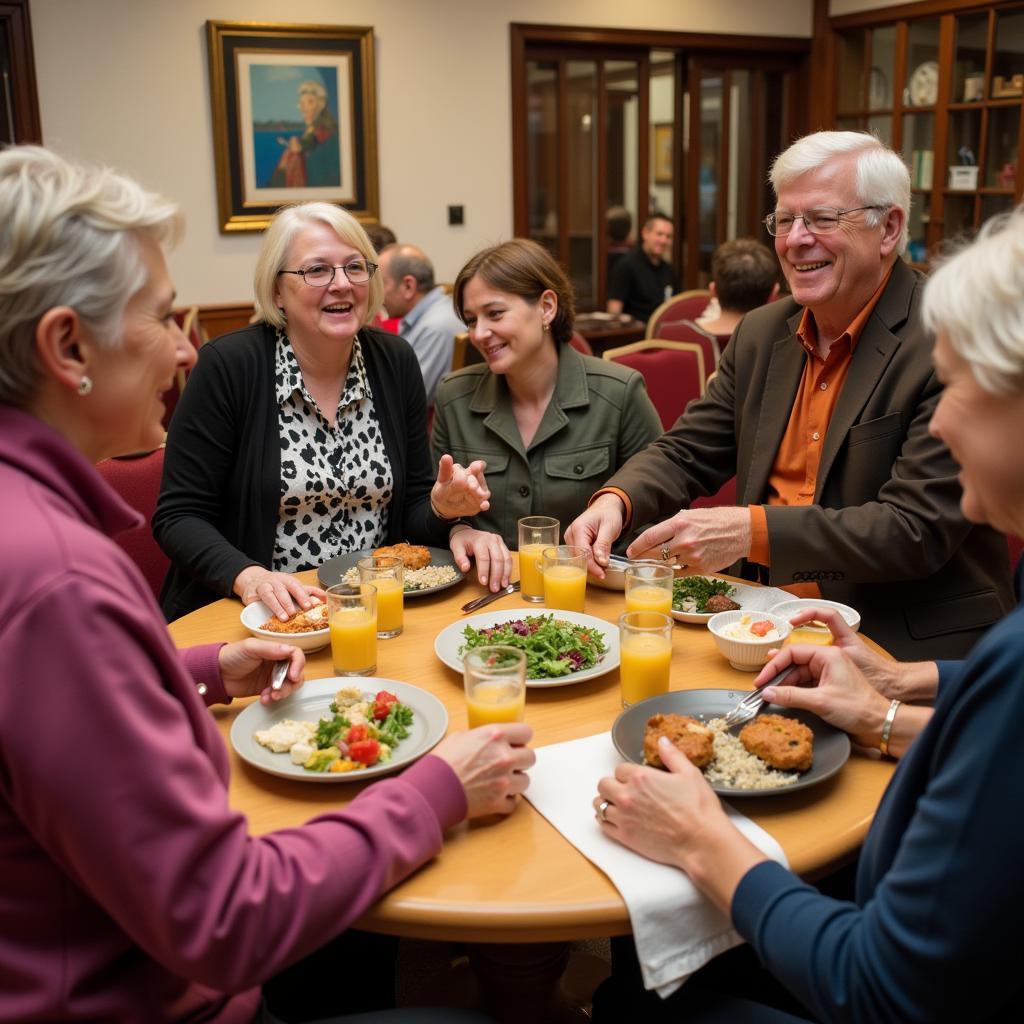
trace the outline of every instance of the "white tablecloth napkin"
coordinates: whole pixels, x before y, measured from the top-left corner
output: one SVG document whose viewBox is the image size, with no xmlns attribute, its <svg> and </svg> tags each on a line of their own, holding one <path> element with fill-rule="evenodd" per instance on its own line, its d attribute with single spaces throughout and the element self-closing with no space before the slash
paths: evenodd
<svg viewBox="0 0 1024 1024">
<path fill-rule="evenodd" d="M 610 878 L 626 903 L 645 986 L 665 998 L 681 986 L 688 976 L 719 954 L 743 941 L 724 914 L 696 889 L 685 874 L 676 869 L 652 862 L 605 837 L 596 821 L 592 804 L 599 778 L 612 774 L 621 760 L 607 732 L 602 734 L 536 749 L 537 763 L 530 771 L 530 784 L 525 796 L 552 825 Z M 727 806 L 730 818 L 745 836 L 772 858 L 785 865 L 787 861 L 779 844 L 756 824 Z"/>
</svg>

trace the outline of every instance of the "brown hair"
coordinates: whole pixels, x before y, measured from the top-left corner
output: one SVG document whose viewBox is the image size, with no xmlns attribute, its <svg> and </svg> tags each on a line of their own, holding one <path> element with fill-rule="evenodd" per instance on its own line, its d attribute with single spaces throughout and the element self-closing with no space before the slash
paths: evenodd
<svg viewBox="0 0 1024 1024">
<path fill-rule="evenodd" d="M 557 297 L 557 311 L 549 326 L 556 344 L 567 344 L 572 337 L 575 313 L 573 289 L 564 271 L 547 250 L 535 241 L 517 238 L 475 253 L 460 271 L 453 286 L 453 305 L 459 316 L 464 320 L 463 295 L 468 282 L 477 275 L 489 286 L 536 304 L 545 290 L 551 290 Z"/>
<path fill-rule="evenodd" d="M 713 253 L 711 267 L 711 279 L 715 285 L 720 305 L 723 311 L 747 312 L 767 303 L 773 289 L 779 278 L 779 268 L 774 254 L 764 245 L 751 238 L 740 238 L 719 245 Z"/>
</svg>

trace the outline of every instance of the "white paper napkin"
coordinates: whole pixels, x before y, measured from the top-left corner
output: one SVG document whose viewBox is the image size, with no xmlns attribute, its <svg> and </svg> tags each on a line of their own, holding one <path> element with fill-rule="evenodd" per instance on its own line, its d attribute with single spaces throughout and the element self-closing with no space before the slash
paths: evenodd
<svg viewBox="0 0 1024 1024">
<path fill-rule="evenodd" d="M 621 760 L 607 732 L 597 735 L 536 749 L 537 761 L 531 771 L 527 799 L 572 844 L 607 875 L 619 891 L 627 907 L 646 989 L 655 989 L 664 998 L 673 993 L 693 973 L 712 958 L 743 941 L 726 916 L 704 897 L 681 871 L 643 858 L 605 836 L 596 821 L 592 804 L 599 779 L 612 774 Z M 768 856 L 788 866 L 783 849 L 767 832 L 726 804 L 731 821 Z"/>
</svg>

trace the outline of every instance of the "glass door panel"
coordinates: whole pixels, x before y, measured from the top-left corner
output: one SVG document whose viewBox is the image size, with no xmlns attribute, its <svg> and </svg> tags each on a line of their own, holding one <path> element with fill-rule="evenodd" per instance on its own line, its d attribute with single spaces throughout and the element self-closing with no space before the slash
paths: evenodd
<svg viewBox="0 0 1024 1024">
<path fill-rule="evenodd" d="M 595 217 L 597 157 L 597 64 L 593 61 L 568 61 L 566 65 L 568 114 L 564 127 L 567 135 L 568 149 L 567 153 L 569 186 L 567 207 L 562 207 L 568 218 L 568 257 L 565 261 L 580 309 L 594 309 L 596 273 Z"/>
<path fill-rule="evenodd" d="M 1021 112 L 1018 105 L 994 107 L 989 110 L 988 123 L 988 133 L 985 160 L 985 171 L 980 183 L 986 187 L 1011 190 L 1015 188 L 1019 158 L 1019 143 L 1021 124 Z"/>
<path fill-rule="evenodd" d="M 722 234 L 719 228 L 720 211 L 724 222 L 725 208 L 719 206 L 720 184 L 725 178 L 725 169 L 721 164 L 724 107 L 723 74 L 719 71 L 706 71 L 701 75 L 700 96 L 698 203 L 698 244 L 697 259 L 698 287 L 702 287 L 709 278 L 711 256 Z"/>
<path fill-rule="evenodd" d="M 956 19 L 956 35 L 951 102 L 978 102 L 985 98 L 985 70 L 989 17 L 987 13 L 961 16 Z"/>
<path fill-rule="evenodd" d="M 871 60 L 868 76 L 868 109 L 873 110 L 891 109 L 893 105 L 896 43 L 896 26 L 885 26 L 872 30 L 871 35 Z"/>
<path fill-rule="evenodd" d="M 529 237 L 548 247 L 557 257 L 559 224 L 558 215 L 558 66 L 556 62 L 528 61 L 526 71 L 527 105 L 527 203 Z"/>
<path fill-rule="evenodd" d="M 1018 9 L 1014 11 L 996 14 L 995 49 L 993 60 L 993 75 L 990 94 L 993 99 L 1020 97 L 1024 94 L 1024 11 Z"/>
<path fill-rule="evenodd" d="M 939 19 L 920 19 L 909 23 L 907 31 L 907 50 L 906 79 L 904 85 L 904 106 L 932 106 L 936 103 L 938 94 L 939 68 L 938 61 Z"/>
</svg>

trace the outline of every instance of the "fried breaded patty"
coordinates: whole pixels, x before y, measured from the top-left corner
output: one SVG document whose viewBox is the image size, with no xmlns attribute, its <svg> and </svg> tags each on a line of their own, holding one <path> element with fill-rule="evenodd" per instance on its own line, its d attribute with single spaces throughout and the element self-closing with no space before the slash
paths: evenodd
<svg viewBox="0 0 1024 1024">
<path fill-rule="evenodd" d="M 810 728 L 797 720 L 780 715 L 766 714 L 760 716 L 741 730 L 738 737 L 746 750 L 766 762 L 770 766 L 779 770 L 804 772 L 811 768 L 813 760 L 813 734 Z"/>
<path fill-rule="evenodd" d="M 421 569 L 431 563 L 431 555 L 429 550 L 426 546 L 409 544 L 406 542 L 400 542 L 394 545 L 386 546 L 374 550 L 373 554 L 377 556 L 393 556 L 402 558 L 405 568 L 411 570 Z"/>
<path fill-rule="evenodd" d="M 648 719 L 644 737 L 644 754 L 646 762 L 655 767 L 664 768 L 656 746 L 661 735 L 665 735 L 693 764 L 702 769 L 708 765 L 713 758 L 713 748 L 714 736 L 710 729 L 692 717 L 675 714 L 657 714 Z"/>
<path fill-rule="evenodd" d="M 309 632 L 327 628 L 328 624 L 327 611 L 327 605 L 319 604 L 308 610 L 298 612 L 291 618 L 283 622 L 274 616 L 262 624 L 261 628 L 271 632 L 283 634 L 295 634 Z"/>
</svg>

